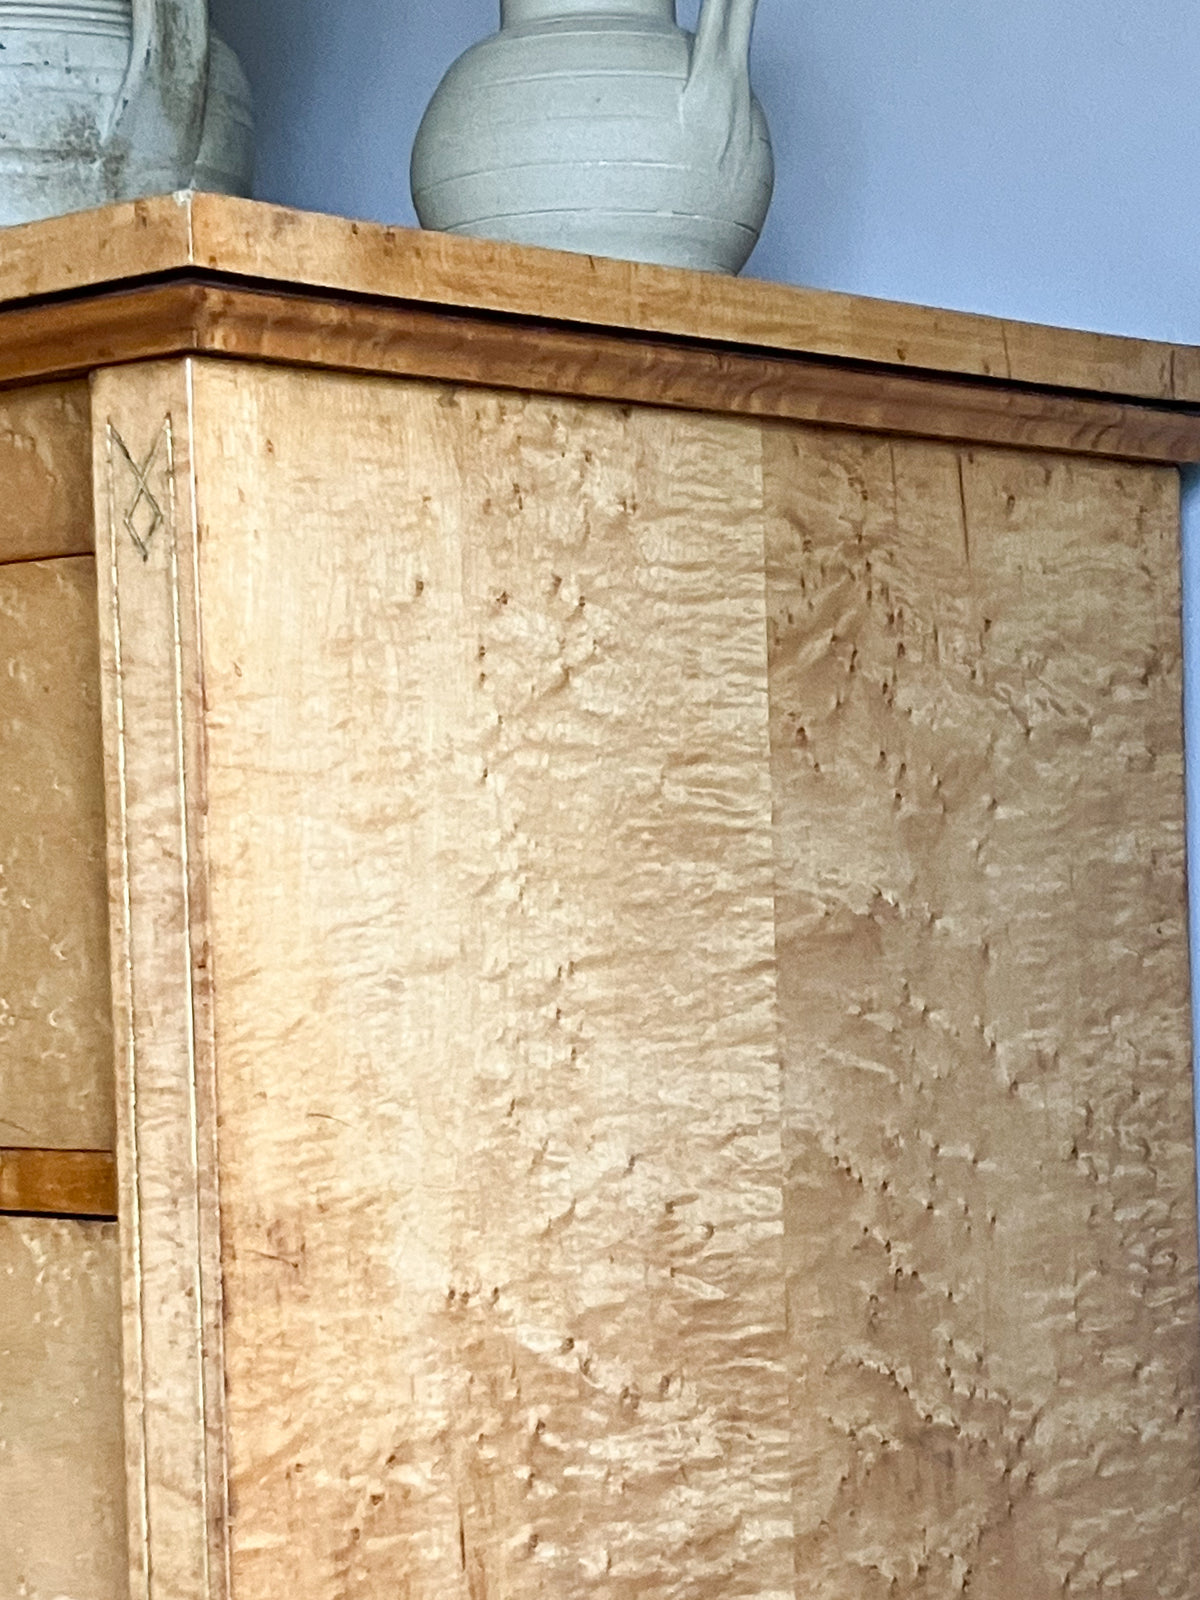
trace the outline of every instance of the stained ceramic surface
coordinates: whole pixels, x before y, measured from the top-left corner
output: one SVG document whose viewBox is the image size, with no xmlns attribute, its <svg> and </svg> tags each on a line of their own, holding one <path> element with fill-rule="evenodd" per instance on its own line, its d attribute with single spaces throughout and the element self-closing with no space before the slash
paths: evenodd
<svg viewBox="0 0 1200 1600">
<path fill-rule="evenodd" d="M 252 132 L 249 87 L 231 50 L 209 33 L 205 3 L 152 4 L 150 0 L 0 0 L 0 225 L 27 221 L 141 194 L 192 186 L 234 193 L 248 192 L 252 169 Z"/>
<path fill-rule="evenodd" d="M 426 113 L 415 143 L 412 172 L 414 202 L 422 224 L 430 228 L 602 255 L 733 273 L 741 270 L 757 242 L 772 196 L 774 168 L 766 120 L 749 87 L 749 50 L 756 0 L 706 0 L 696 38 L 676 26 L 674 0 L 503 0 L 501 33 L 469 50 L 451 69 Z"/>
</svg>

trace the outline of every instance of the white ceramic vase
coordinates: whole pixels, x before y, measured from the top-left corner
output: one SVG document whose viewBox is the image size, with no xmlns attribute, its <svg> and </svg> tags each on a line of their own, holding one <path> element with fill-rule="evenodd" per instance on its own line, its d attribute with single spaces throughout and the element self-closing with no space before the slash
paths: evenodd
<svg viewBox="0 0 1200 1600">
<path fill-rule="evenodd" d="M 0 0 L 0 225 L 28 221 L 138 195 L 194 187 L 233 193 L 247 193 L 252 175 L 253 150 L 249 87 L 233 53 L 209 31 L 207 0 Z"/>
<path fill-rule="evenodd" d="M 413 195 L 419 219 L 428 228 L 602 255 L 733 273 L 742 269 L 759 237 L 772 197 L 774 170 L 767 124 L 749 84 L 749 50 L 757 0 L 706 0 L 695 39 L 677 26 L 674 0 L 501 0 L 502 31 L 461 56 L 441 84 L 418 131 L 412 162 Z"/>
</svg>

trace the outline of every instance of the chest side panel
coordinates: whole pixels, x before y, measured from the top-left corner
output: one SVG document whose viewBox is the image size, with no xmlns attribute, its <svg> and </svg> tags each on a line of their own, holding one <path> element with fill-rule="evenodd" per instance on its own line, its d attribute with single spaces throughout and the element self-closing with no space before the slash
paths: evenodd
<svg viewBox="0 0 1200 1600">
<path fill-rule="evenodd" d="M 422 385 L 201 367 L 197 380 L 198 463 L 234 1576 L 237 1600 L 372 1593 L 402 1583 L 407 1596 L 777 1597 L 791 1591 L 781 1244 L 781 1190 L 760 430 L 740 423 Z"/>
<path fill-rule="evenodd" d="M 1198 1469 L 1196 1253 L 1183 839 L 1177 477 L 1171 471 L 780 429 L 769 436 L 767 477 L 772 719 L 787 1162 L 787 1237 L 798 1590 L 813 1597 L 1055 1596 L 1129 1584 L 1129 1594 L 1180 1597 L 1196 1594 Z"/>
</svg>

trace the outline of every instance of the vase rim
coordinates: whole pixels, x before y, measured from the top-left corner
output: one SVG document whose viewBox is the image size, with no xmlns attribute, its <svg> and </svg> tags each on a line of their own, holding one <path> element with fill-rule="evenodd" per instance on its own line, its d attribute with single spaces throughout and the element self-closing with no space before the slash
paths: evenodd
<svg viewBox="0 0 1200 1600">
<path fill-rule="evenodd" d="M 0 30 L 24 28 L 37 31 L 129 35 L 132 23 L 132 0 L 0 0 Z"/>
<path fill-rule="evenodd" d="M 531 23 L 565 20 L 581 15 L 632 17 L 672 23 L 676 21 L 675 0 L 501 0 L 501 26 L 518 26 Z"/>
<path fill-rule="evenodd" d="M 82 19 L 127 14 L 132 12 L 132 0 L 0 0 L 0 15 L 6 18 L 25 15 L 38 18 L 53 15 L 73 15 Z"/>
</svg>

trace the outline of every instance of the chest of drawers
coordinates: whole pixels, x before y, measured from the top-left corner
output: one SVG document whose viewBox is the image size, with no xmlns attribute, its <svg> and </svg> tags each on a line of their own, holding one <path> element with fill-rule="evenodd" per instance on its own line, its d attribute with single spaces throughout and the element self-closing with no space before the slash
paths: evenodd
<svg viewBox="0 0 1200 1600">
<path fill-rule="evenodd" d="M 0 1594 L 70 1600 L 536 1600 L 930 1596 L 1196 1595 L 1199 1341 L 1183 845 L 1178 465 L 1200 459 L 1200 352 L 383 229 L 197 195 L 15 230 L 0 260 L 0 1496 Z"/>
</svg>

